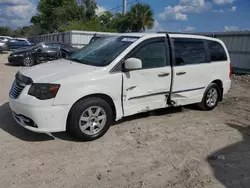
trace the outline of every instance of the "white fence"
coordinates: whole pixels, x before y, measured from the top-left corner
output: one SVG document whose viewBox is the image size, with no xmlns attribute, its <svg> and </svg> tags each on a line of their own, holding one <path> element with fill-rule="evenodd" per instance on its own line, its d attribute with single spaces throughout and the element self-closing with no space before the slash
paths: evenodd
<svg viewBox="0 0 250 188">
<path fill-rule="evenodd" d="M 94 35 L 95 34 L 106 35 L 117 34 L 115 33 L 101 32 L 81 31 L 74 30 L 67 32 L 55 33 L 43 35 L 32 37 L 29 38 L 30 42 L 39 43 L 39 42 L 48 41 L 56 41 L 65 43 L 75 47 L 80 48 L 84 46 L 89 43 L 89 42 Z"/>
</svg>

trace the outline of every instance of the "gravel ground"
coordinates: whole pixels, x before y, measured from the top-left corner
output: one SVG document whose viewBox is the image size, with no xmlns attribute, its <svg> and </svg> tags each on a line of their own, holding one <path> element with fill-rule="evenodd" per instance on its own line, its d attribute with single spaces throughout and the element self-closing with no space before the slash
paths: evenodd
<svg viewBox="0 0 250 188">
<path fill-rule="evenodd" d="M 65 133 L 58 133 L 51 135 L 33 133 L 17 125 L 12 118 L 8 102 L 8 91 L 16 73 L 19 68 L 6 65 L 7 61 L 7 54 L 0 56 L 0 160 L 0 187 L 17 188 L 54 187 L 95 188 L 99 187 L 106 188 L 141 188 L 145 187 L 152 188 L 164 188 L 168 187 L 175 188 L 198 188 L 202 187 L 215 188 L 225 187 L 230 188 L 250 188 L 250 76 L 234 76 L 232 87 L 230 92 L 214 111 L 204 112 L 192 106 L 161 110 L 154 113 L 137 115 L 127 118 L 111 127 L 107 134 L 98 140 L 91 142 L 78 142 Z"/>
</svg>

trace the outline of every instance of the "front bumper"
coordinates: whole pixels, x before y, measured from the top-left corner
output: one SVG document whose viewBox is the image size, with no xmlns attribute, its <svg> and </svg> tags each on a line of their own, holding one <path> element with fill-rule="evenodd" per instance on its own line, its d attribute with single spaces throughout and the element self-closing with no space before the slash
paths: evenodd
<svg viewBox="0 0 250 188">
<path fill-rule="evenodd" d="M 66 127 L 67 117 L 69 109 L 67 105 L 57 106 L 53 106 L 51 105 L 46 107 L 42 106 L 36 106 L 29 104 L 25 104 L 16 99 L 9 98 L 9 101 L 10 107 L 13 113 L 13 117 L 16 122 L 20 125 L 29 130 L 40 133 L 61 132 L 66 130 Z"/>
<path fill-rule="evenodd" d="M 22 65 L 23 61 L 23 56 L 10 56 L 12 55 L 8 56 L 8 61 L 10 64 L 21 65 Z"/>
</svg>

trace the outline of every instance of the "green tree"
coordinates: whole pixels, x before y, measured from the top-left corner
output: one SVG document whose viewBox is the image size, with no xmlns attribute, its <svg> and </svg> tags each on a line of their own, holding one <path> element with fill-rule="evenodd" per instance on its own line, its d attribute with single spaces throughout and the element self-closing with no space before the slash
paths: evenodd
<svg viewBox="0 0 250 188">
<path fill-rule="evenodd" d="M 95 0 L 82 0 L 81 7 L 83 7 L 84 13 L 85 18 L 88 20 L 92 19 L 95 15 L 95 10 L 97 9 L 97 5 Z"/>
<path fill-rule="evenodd" d="M 29 26 L 25 26 L 20 28 L 15 29 L 13 32 L 12 36 L 15 37 L 25 37 L 38 35 L 43 34 L 42 31 L 39 26 L 33 25 Z"/>
<path fill-rule="evenodd" d="M 38 5 L 37 8 L 38 12 L 37 15 L 36 15 L 31 18 L 31 22 L 35 25 L 39 25 L 42 29 L 48 31 L 46 32 L 51 32 L 58 31 L 59 27 L 66 25 L 70 22 L 80 20 L 86 19 L 89 20 L 93 18 L 95 14 L 95 10 L 97 6 L 95 1 L 93 0 L 83 0 L 81 4 L 79 5 L 78 5 L 76 0 L 40 0 Z"/>
<path fill-rule="evenodd" d="M 31 23 L 33 23 L 35 25 L 40 25 L 41 28 L 47 30 L 45 31 L 51 32 L 55 31 L 58 27 L 58 21 L 56 17 L 56 8 L 62 6 L 65 1 L 66 0 L 40 0 L 37 7 L 37 11 L 38 11 L 37 15 L 36 15 L 31 18 Z M 71 0 L 73 1 L 75 0 Z"/>
<path fill-rule="evenodd" d="M 99 20 L 95 19 L 91 19 L 93 20 L 77 20 L 69 22 L 68 23 L 67 25 L 64 25 L 59 28 L 59 31 L 63 31 L 62 32 L 66 31 L 75 30 L 92 31 L 101 31 L 102 29 L 102 27 Z"/>
<path fill-rule="evenodd" d="M 118 32 L 129 32 L 131 29 L 130 30 L 131 26 L 131 25 L 128 14 L 124 15 L 120 13 L 116 13 L 114 16 L 113 23 L 114 24 L 117 31 Z"/>
<path fill-rule="evenodd" d="M 84 19 L 84 11 L 83 7 L 78 6 L 76 2 L 77 1 L 70 1 L 68 2 L 63 2 L 62 6 L 56 8 L 55 12 L 55 16 L 57 20 L 57 23 L 58 27 L 65 25 L 69 22 L 76 20 L 80 20 Z"/>
<path fill-rule="evenodd" d="M 3 36 L 12 36 L 13 33 L 11 32 L 13 32 L 11 28 L 7 27 L 0 27 L 0 35 Z"/>
<path fill-rule="evenodd" d="M 153 12 L 152 8 L 147 4 L 137 3 L 136 5 L 132 6 L 129 12 L 128 11 L 128 16 L 130 27 L 133 32 L 137 32 L 144 31 L 147 29 L 145 28 L 152 29 L 154 25 Z"/>
<path fill-rule="evenodd" d="M 102 27 L 102 30 L 116 31 L 116 27 L 114 21 L 114 16 L 111 12 L 107 11 L 106 11 L 100 16 L 99 17 L 100 23 Z"/>
</svg>

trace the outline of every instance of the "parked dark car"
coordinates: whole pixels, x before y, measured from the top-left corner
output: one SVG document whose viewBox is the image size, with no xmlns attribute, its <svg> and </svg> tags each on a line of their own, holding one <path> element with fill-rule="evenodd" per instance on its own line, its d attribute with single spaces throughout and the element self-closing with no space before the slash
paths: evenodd
<svg viewBox="0 0 250 188">
<path fill-rule="evenodd" d="M 95 35 L 90 39 L 89 44 L 97 40 L 98 39 L 104 37 L 102 36 L 95 36 Z"/>
<path fill-rule="evenodd" d="M 53 42 L 43 42 L 31 47 L 22 48 L 15 50 L 9 55 L 8 60 L 10 64 L 13 64 L 27 66 L 33 66 L 33 65 L 48 61 L 62 58 L 66 58 L 70 55 L 77 51 L 78 49 L 63 43 Z"/>
<path fill-rule="evenodd" d="M 10 40 L 6 43 L 9 49 L 12 50 L 21 48 L 26 47 L 30 47 L 34 45 L 27 40 L 28 39 L 18 38 L 14 38 Z"/>
</svg>

